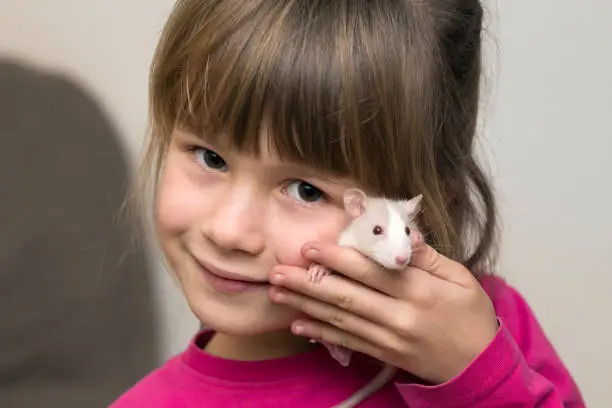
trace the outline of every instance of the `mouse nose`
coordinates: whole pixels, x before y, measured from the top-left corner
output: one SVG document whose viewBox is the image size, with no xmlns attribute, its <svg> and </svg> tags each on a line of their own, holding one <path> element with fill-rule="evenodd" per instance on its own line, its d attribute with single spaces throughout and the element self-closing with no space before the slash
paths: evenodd
<svg viewBox="0 0 612 408">
<path fill-rule="evenodd" d="M 406 261 L 407 259 L 404 257 L 400 256 L 396 256 L 395 259 L 396 263 L 399 265 L 403 265 Z"/>
</svg>

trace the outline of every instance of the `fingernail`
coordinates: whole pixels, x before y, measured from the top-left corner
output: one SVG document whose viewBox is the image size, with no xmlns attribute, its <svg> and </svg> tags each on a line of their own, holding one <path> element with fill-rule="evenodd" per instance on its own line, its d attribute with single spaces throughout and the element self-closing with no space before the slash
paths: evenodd
<svg viewBox="0 0 612 408">
<path fill-rule="evenodd" d="M 310 258 L 315 258 L 319 253 L 320 252 L 316 249 L 312 248 L 308 250 L 307 249 L 306 256 Z"/>
<path fill-rule="evenodd" d="M 319 250 L 311 246 L 308 246 L 304 248 L 304 255 L 307 257 L 312 258 L 310 257 L 315 257 L 318 255 L 319 251 Z"/>
<path fill-rule="evenodd" d="M 304 333 L 305 332 L 305 328 L 301 324 L 297 324 L 292 327 L 292 329 L 294 334 L 300 335 Z"/>
<path fill-rule="evenodd" d="M 271 283 L 277 284 L 281 283 L 284 279 L 284 277 L 282 274 L 278 273 L 274 273 L 271 277 L 270 282 L 271 280 Z"/>
<path fill-rule="evenodd" d="M 273 294 L 274 300 L 281 302 L 286 298 L 284 293 L 281 291 L 277 291 L 277 292 Z"/>
</svg>

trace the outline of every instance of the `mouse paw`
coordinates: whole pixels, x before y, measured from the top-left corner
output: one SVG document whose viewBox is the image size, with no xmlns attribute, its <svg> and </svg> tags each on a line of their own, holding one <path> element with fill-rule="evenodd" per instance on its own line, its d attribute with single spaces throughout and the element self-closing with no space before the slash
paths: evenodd
<svg viewBox="0 0 612 408">
<path fill-rule="evenodd" d="M 335 344 L 323 343 L 332 357 L 333 358 L 340 363 L 341 366 L 346 367 L 350 365 L 352 354 L 352 350 L 343 347 Z"/>
<path fill-rule="evenodd" d="M 317 283 L 321 281 L 323 277 L 331 274 L 331 271 L 324 266 L 316 264 L 312 264 L 309 268 L 308 270 L 307 277 L 308 281 L 312 282 Z"/>
</svg>

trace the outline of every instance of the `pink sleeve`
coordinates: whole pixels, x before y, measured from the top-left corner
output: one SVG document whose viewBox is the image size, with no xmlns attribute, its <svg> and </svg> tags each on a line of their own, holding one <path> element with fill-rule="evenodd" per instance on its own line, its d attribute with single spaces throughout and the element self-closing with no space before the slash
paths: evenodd
<svg viewBox="0 0 612 408">
<path fill-rule="evenodd" d="M 547 338 L 527 303 L 518 292 L 499 279 L 490 277 L 482 285 L 489 291 L 497 312 L 500 328 L 495 338 L 476 360 L 457 377 L 447 383 L 436 386 L 429 386 L 417 384 L 396 384 L 399 391 L 410 408 L 492 408 L 496 407 L 535 408 L 584 408 L 585 404 L 575 382 Z"/>
</svg>

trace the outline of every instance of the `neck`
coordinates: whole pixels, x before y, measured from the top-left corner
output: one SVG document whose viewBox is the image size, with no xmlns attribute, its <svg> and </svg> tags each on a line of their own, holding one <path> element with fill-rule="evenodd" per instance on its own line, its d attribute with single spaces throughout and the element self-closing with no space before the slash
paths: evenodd
<svg viewBox="0 0 612 408">
<path fill-rule="evenodd" d="M 227 359 L 245 361 L 253 361 L 274 359 L 292 356 L 312 349 L 317 346 L 310 342 L 305 338 L 293 335 L 290 331 L 283 331 L 260 335 L 248 336 L 237 336 L 220 333 L 215 333 L 212 338 L 204 348 L 204 350 L 211 355 Z"/>
</svg>

